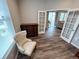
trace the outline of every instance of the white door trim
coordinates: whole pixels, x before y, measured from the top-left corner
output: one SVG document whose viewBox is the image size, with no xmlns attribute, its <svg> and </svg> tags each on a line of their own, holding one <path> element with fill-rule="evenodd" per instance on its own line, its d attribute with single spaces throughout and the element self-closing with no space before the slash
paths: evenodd
<svg viewBox="0 0 79 59">
<path fill-rule="evenodd" d="M 46 11 L 43 11 L 39 10 L 38 13 L 38 34 L 42 34 L 45 33 L 46 25 L 46 17 L 47 19 Z M 45 22 L 44 27 L 44 31 L 39 32 L 39 22 L 40 18 L 39 20 L 39 14 L 40 12 L 44 12 L 45 14 L 45 19 L 44 24 Z"/>
</svg>

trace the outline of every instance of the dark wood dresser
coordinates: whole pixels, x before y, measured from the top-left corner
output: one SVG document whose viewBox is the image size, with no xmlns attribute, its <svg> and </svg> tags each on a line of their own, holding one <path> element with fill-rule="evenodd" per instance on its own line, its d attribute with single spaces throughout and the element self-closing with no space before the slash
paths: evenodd
<svg viewBox="0 0 79 59">
<path fill-rule="evenodd" d="M 20 27 L 22 31 L 25 30 L 27 31 L 27 37 L 34 37 L 38 35 L 38 24 L 32 23 L 30 24 L 21 24 Z"/>
</svg>

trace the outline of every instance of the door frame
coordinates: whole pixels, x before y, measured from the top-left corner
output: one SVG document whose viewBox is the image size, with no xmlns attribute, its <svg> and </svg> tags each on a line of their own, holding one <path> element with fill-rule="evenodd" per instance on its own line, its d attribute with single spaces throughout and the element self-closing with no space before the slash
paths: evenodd
<svg viewBox="0 0 79 59">
<path fill-rule="evenodd" d="M 74 10 L 69 10 L 65 19 L 66 19 L 64 24 L 63 27 L 60 37 L 64 40 L 69 43 L 71 43 L 73 36 L 75 32 L 74 30 L 72 37 L 71 36 L 69 40 L 66 38 L 62 36 L 63 31 L 65 27 L 66 22 L 69 14 L 69 12 L 74 11 L 74 12 L 78 10 L 79 10 L 79 9 L 72 9 Z M 74 13 L 73 14 L 74 16 Z"/>
<path fill-rule="evenodd" d="M 55 12 L 56 13 L 58 11 L 46 11 L 47 15 L 46 24 L 46 28 L 48 28 L 48 21 L 47 23 L 48 19 L 49 12 Z M 56 14 L 55 16 L 55 22 L 56 20 Z"/>
<path fill-rule="evenodd" d="M 46 11 L 44 11 L 38 10 L 38 34 L 42 34 L 45 33 L 46 25 L 47 14 Z M 44 31 L 40 32 L 39 31 L 39 14 L 40 12 L 44 12 L 45 14 L 45 22 L 44 27 Z"/>
<path fill-rule="evenodd" d="M 62 34 L 64 30 L 65 26 L 69 13 L 69 10 L 65 18 L 66 19 L 63 26 L 60 36 L 62 39 L 69 43 L 71 41 L 67 41 L 65 40 L 69 40 L 68 39 L 62 36 Z"/>
</svg>

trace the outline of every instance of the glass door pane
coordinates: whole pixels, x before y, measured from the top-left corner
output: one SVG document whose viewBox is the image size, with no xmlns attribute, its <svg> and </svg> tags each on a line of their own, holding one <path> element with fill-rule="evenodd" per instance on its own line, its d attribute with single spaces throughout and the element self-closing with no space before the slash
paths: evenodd
<svg viewBox="0 0 79 59">
<path fill-rule="evenodd" d="M 38 14 L 38 31 L 41 35 L 41 33 L 45 33 L 46 20 L 46 12 L 44 11 L 39 11 Z"/>
<path fill-rule="evenodd" d="M 64 40 L 68 42 L 69 43 L 70 43 L 74 34 L 79 23 L 79 11 L 70 11 L 68 16 L 63 30 L 62 35 L 64 38 Z"/>
<path fill-rule="evenodd" d="M 77 28 L 77 29 L 73 38 L 71 42 L 71 44 L 78 48 L 79 50 L 79 24 Z"/>
<path fill-rule="evenodd" d="M 68 33 L 71 33 L 69 31 L 69 27 L 72 19 L 73 17 L 73 12 L 69 12 L 69 14 L 66 21 L 64 29 L 62 35 L 63 37 L 68 38 Z"/>
</svg>

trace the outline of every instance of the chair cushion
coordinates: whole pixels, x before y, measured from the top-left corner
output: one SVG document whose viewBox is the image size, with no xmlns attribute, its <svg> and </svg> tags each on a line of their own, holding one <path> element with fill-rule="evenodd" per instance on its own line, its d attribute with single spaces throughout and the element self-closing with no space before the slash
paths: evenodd
<svg viewBox="0 0 79 59">
<path fill-rule="evenodd" d="M 25 49 L 24 54 L 25 54 L 29 56 L 31 56 L 32 53 L 36 45 L 36 42 L 32 41 L 30 41 L 26 43 L 23 45 L 24 51 Z"/>
<path fill-rule="evenodd" d="M 19 45 L 23 46 L 21 45 L 25 42 L 27 42 L 26 37 L 20 36 L 22 35 L 18 35 L 16 38 L 16 41 Z"/>
<path fill-rule="evenodd" d="M 20 41 L 19 39 L 17 43 L 21 46 L 23 46 L 24 43 L 29 42 L 25 39 L 21 39 Z"/>
</svg>

